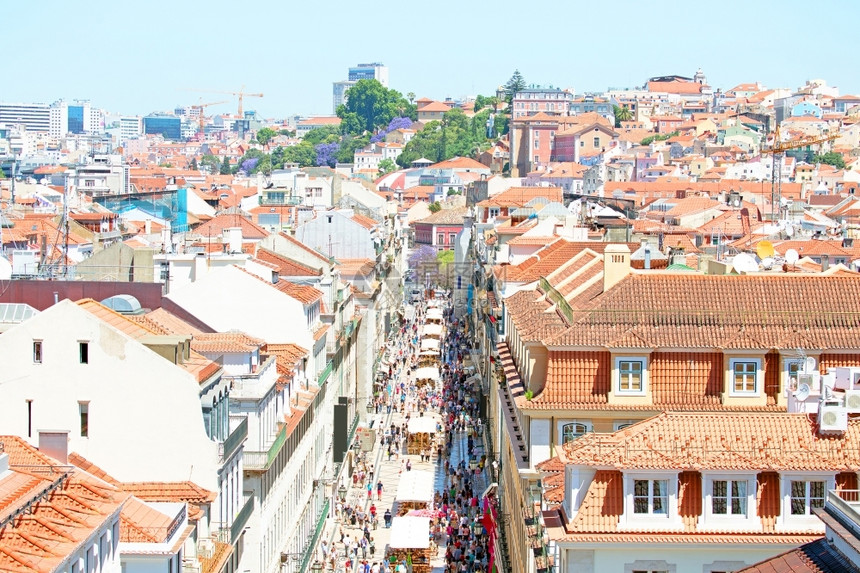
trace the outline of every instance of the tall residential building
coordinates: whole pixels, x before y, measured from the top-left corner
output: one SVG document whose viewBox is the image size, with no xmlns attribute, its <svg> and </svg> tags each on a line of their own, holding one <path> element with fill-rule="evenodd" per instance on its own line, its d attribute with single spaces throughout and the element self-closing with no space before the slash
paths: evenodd
<svg viewBox="0 0 860 573">
<path fill-rule="evenodd" d="M 76 100 L 72 105 L 60 99 L 52 104 L 32 103 L 0 103 L 0 124 L 23 126 L 28 131 L 49 133 L 53 137 L 61 137 L 69 133 L 81 134 L 86 133 L 104 133 L 104 112 L 91 106 L 90 102 Z"/>
<path fill-rule="evenodd" d="M 335 114 L 339 105 L 347 103 L 346 91 L 358 81 L 364 79 L 377 79 L 384 87 L 388 88 L 388 68 L 380 63 L 368 63 L 361 64 L 348 68 L 348 76 L 347 80 L 339 81 L 333 83 L 333 111 Z"/>
<path fill-rule="evenodd" d="M 181 131 L 181 119 L 175 116 L 154 114 L 143 118 L 143 134 L 161 134 L 165 139 L 174 140 L 180 140 L 182 136 Z"/>
</svg>

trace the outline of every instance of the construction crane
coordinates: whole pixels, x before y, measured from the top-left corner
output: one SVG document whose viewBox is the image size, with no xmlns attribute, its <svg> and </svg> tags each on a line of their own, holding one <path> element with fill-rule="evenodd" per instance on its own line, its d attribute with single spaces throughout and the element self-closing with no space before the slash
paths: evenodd
<svg viewBox="0 0 860 573">
<path fill-rule="evenodd" d="M 238 100 L 238 118 L 241 119 L 244 117 L 243 112 L 243 97 L 264 97 L 264 94 L 260 93 L 246 93 L 244 84 L 238 92 L 230 91 L 212 90 L 192 89 L 188 91 L 191 91 L 216 94 L 223 94 L 237 96 Z"/>
<path fill-rule="evenodd" d="M 204 116 L 204 110 L 206 107 L 228 103 L 228 100 L 223 101 L 207 103 L 199 103 L 195 105 L 190 106 L 191 109 L 199 110 L 198 123 L 198 133 L 197 131 L 198 138 L 202 140 L 204 133 L 204 125 L 205 121 Z"/>
<path fill-rule="evenodd" d="M 771 220 L 777 221 L 782 198 L 781 191 L 781 165 L 786 151 L 831 141 L 839 137 L 839 133 L 829 133 L 823 136 L 806 136 L 788 141 L 781 140 L 779 123 L 777 125 L 774 134 L 772 145 L 762 145 L 761 154 L 769 154 L 773 155 L 772 168 L 771 207 Z"/>
</svg>

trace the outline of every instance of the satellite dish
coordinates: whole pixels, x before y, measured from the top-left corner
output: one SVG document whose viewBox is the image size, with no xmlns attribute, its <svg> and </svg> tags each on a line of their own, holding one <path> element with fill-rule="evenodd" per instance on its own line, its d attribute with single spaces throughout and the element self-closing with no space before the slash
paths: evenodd
<svg viewBox="0 0 860 573">
<path fill-rule="evenodd" d="M 800 257 L 798 252 L 794 249 L 788 249 L 785 254 L 785 259 L 788 264 L 792 265 L 796 264 Z"/>
<path fill-rule="evenodd" d="M 774 258 L 770 257 L 765 257 L 767 258 L 762 259 L 761 264 L 763 268 L 767 269 L 771 269 L 773 266 L 775 262 Z"/>
<path fill-rule="evenodd" d="M 811 391 L 809 385 L 805 383 L 799 385 L 798 390 L 794 394 L 794 396 L 797 401 L 804 402 L 809 396 Z"/>
<path fill-rule="evenodd" d="M 739 272 L 754 272 L 760 269 L 759 268 L 758 264 L 753 256 L 747 253 L 740 253 L 734 257 L 732 264 L 735 270 Z"/>
<path fill-rule="evenodd" d="M 765 259 L 771 257 L 775 254 L 775 250 L 772 243 L 769 241 L 765 240 L 759 242 L 756 247 L 756 252 L 761 259 Z"/>
<path fill-rule="evenodd" d="M 808 373 L 812 373 L 815 369 L 816 365 L 816 359 L 810 356 L 805 359 L 804 366 L 804 372 Z"/>
<path fill-rule="evenodd" d="M 793 236 L 794 232 L 794 229 L 792 225 L 788 224 L 787 224 L 784 230 L 785 236 L 789 237 Z"/>
</svg>

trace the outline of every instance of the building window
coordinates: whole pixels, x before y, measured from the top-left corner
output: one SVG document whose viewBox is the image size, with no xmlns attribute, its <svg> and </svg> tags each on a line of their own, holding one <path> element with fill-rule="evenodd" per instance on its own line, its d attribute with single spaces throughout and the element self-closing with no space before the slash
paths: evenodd
<svg viewBox="0 0 860 573">
<path fill-rule="evenodd" d="M 500 209 L 497 207 L 490 207 L 489 210 L 488 215 L 493 218 L 498 217 L 500 213 Z"/>
<path fill-rule="evenodd" d="M 80 432 L 80 437 L 88 437 L 88 412 L 89 402 L 78 402 L 79 406 Z"/>
<path fill-rule="evenodd" d="M 89 360 L 88 353 L 88 342 L 79 342 L 79 360 L 81 364 L 88 364 Z"/>
<path fill-rule="evenodd" d="M 573 422 L 562 425 L 562 444 L 570 442 L 584 435 L 589 432 L 589 428 L 588 424 L 581 422 Z"/>
<path fill-rule="evenodd" d="M 449 233 L 449 245 L 454 245 L 456 237 L 456 234 L 452 233 Z"/>
<path fill-rule="evenodd" d="M 645 392 L 644 379 L 644 365 L 642 360 L 619 359 L 617 364 L 619 375 L 617 390 L 618 394 L 641 394 Z"/>
<path fill-rule="evenodd" d="M 439 245 L 443 245 L 445 244 L 444 237 L 445 237 L 443 233 L 439 233 L 437 236 L 437 244 Z"/>
<path fill-rule="evenodd" d="M 756 360 L 731 360 L 732 384 L 732 394 L 757 394 L 757 380 L 760 361 Z"/>
<path fill-rule="evenodd" d="M 747 512 L 747 482 L 738 480 L 716 480 L 712 482 L 712 494 L 711 498 L 712 508 L 712 513 L 716 515 L 735 515 L 746 516 Z"/>
<path fill-rule="evenodd" d="M 534 139 L 533 149 L 539 149 L 539 139 Z"/>
<path fill-rule="evenodd" d="M 818 481 L 792 480 L 790 488 L 791 501 L 790 506 L 791 515 L 811 515 L 812 509 L 819 508 L 823 508 L 825 504 L 825 495 L 826 489 L 824 481 Z"/>
<path fill-rule="evenodd" d="M 26 399 L 27 411 L 27 436 L 28 438 L 32 437 L 32 407 L 33 399 Z"/>
<path fill-rule="evenodd" d="M 600 138 L 598 137 L 594 137 L 593 140 L 593 146 L 596 148 L 600 147 Z"/>
<path fill-rule="evenodd" d="M 626 428 L 631 426 L 637 422 L 636 420 L 617 420 L 613 422 L 613 427 L 614 431 L 618 431 Z"/>
<path fill-rule="evenodd" d="M 42 341 L 33 341 L 33 359 L 34 363 L 41 364 L 43 360 L 43 345 Z"/>
<path fill-rule="evenodd" d="M 668 480 L 634 479 L 633 508 L 635 514 L 662 515 L 668 515 Z"/>
</svg>

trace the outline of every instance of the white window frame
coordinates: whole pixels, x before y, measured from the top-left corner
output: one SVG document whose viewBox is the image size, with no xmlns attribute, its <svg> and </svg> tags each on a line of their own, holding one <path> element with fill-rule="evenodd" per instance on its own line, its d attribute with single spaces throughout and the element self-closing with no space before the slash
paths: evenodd
<svg viewBox="0 0 860 573">
<path fill-rule="evenodd" d="M 824 531 L 824 525 L 811 511 L 809 500 L 809 484 L 806 485 L 805 504 L 805 514 L 791 514 L 791 485 L 793 481 L 801 481 L 808 482 L 819 481 L 824 482 L 824 499 L 826 504 L 827 493 L 836 487 L 834 474 L 809 472 L 807 473 L 787 473 L 780 476 L 781 497 L 782 503 L 778 525 L 784 529 L 792 529 L 798 527 L 806 527 L 816 530 Z"/>
<path fill-rule="evenodd" d="M 658 477 L 657 478 L 641 477 L 632 480 L 633 486 L 633 513 L 638 516 L 643 515 L 664 517 L 668 517 L 670 509 L 669 506 L 669 488 L 670 480 Z M 637 499 L 640 498 L 647 499 L 647 511 L 636 511 Z M 637 487 L 641 484 L 645 485 L 647 491 L 644 495 L 637 495 Z M 658 498 L 661 501 L 659 510 L 655 509 Z M 657 492 L 662 489 L 662 493 Z"/>
<path fill-rule="evenodd" d="M 679 514 L 678 503 L 678 482 L 679 472 L 669 471 L 637 471 L 637 472 L 624 472 L 624 512 L 619 523 L 619 529 L 639 529 L 644 526 L 663 531 L 682 531 L 685 525 Z M 665 513 L 653 513 L 653 483 L 649 483 L 649 513 L 634 513 L 634 493 L 635 483 L 639 480 L 661 480 L 667 482 L 667 505 Z"/>
<path fill-rule="evenodd" d="M 566 420 L 559 422 L 558 430 L 559 442 L 561 444 L 569 443 L 584 435 L 593 431 L 593 427 L 591 421 L 587 420 L 578 420 Z M 568 426 L 573 426 L 576 425 L 581 425 L 585 428 L 585 432 L 569 441 L 565 441 L 565 428 Z"/>
<path fill-rule="evenodd" d="M 735 397 L 745 397 L 760 396 L 763 386 L 763 360 L 758 357 L 739 357 L 729 359 L 729 395 Z M 743 390 L 739 391 L 735 389 L 735 364 L 746 364 L 748 363 L 755 364 L 755 371 L 753 375 L 753 387 L 752 391 Z"/>
<path fill-rule="evenodd" d="M 613 423 L 613 430 L 618 431 L 630 426 L 640 421 L 641 420 L 615 420 Z"/>
<path fill-rule="evenodd" d="M 720 473 L 702 473 L 703 507 L 703 520 L 702 525 L 704 529 L 716 529 L 720 530 L 740 528 L 748 529 L 760 529 L 761 524 L 756 514 L 757 475 L 753 473 L 739 472 L 724 472 Z M 731 514 L 731 482 L 744 482 L 746 490 L 745 495 L 745 512 L 741 514 Z M 713 494 L 715 482 L 727 481 L 727 513 L 722 514 L 713 512 L 714 499 Z"/>
<path fill-rule="evenodd" d="M 644 396 L 647 394 L 648 370 L 648 358 L 641 356 L 619 356 L 614 359 L 615 370 L 617 376 L 614 382 L 615 386 L 614 391 L 617 396 Z M 640 390 L 621 389 L 622 379 L 622 374 L 621 365 L 626 362 L 627 363 L 639 362 L 641 366 L 640 375 Z"/>
</svg>

